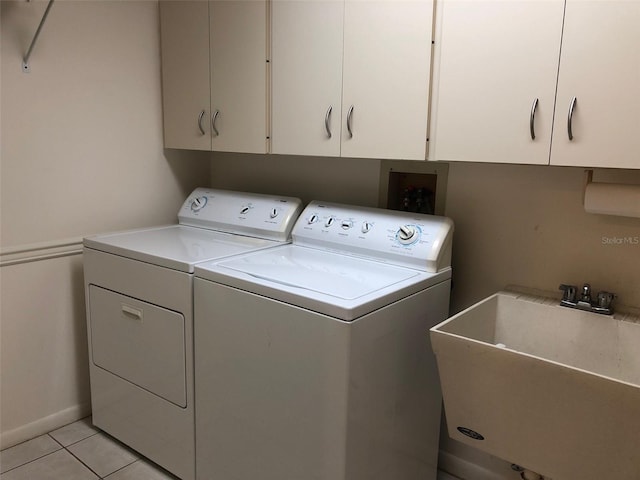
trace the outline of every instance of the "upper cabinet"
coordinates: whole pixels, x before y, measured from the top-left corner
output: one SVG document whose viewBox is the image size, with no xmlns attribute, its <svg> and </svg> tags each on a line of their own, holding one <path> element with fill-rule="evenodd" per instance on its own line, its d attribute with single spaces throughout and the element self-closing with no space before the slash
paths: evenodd
<svg viewBox="0 0 640 480">
<path fill-rule="evenodd" d="M 289 154 L 422 160 L 426 158 L 433 15 L 433 0 L 394 0 L 373 1 L 365 0 L 328 1 L 272 0 L 272 152 Z"/>
<path fill-rule="evenodd" d="M 257 153 L 266 153 L 268 144 L 267 81 L 267 13 L 267 2 L 258 0 L 198 1 L 160 1 L 164 129 L 165 148 L 174 148 Z"/>
<path fill-rule="evenodd" d="M 209 7 L 207 2 L 163 1 L 160 4 L 163 106 L 165 147 L 172 148 L 211 150 L 211 139 L 209 123 L 210 101 L 209 60 Z"/>
<path fill-rule="evenodd" d="M 427 131 L 431 68 L 431 61 L 434 5 L 432 1 L 420 0 L 396 0 L 378 1 L 346 0 L 345 8 L 343 90 L 342 156 L 353 157 L 425 160 L 427 153 Z"/>
<path fill-rule="evenodd" d="M 640 64 L 640 28 L 640 2 L 619 0 L 598 1 L 568 0 L 560 0 L 514 2 L 443 0 L 437 4 L 436 53 L 434 65 L 434 88 L 431 117 L 432 148 L 429 157 L 435 160 L 445 160 L 638 168 L 640 164 Z"/>
<path fill-rule="evenodd" d="M 552 128 L 556 81 L 561 38 L 564 2 L 560 0 L 540 1 L 466 1 L 444 0 L 438 3 L 438 14 L 431 131 L 432 146 L 429 158 L 437 160 L 544 164 L 548 163 Z"/>
<path fill-rule="evenodd" d="M 597 1 L 567 0 L 558 81 L 557 99 L 551 153 L 551 164 L 596 167 L 629 168 L 640 168 L 640 2 L 636 0 Z"/>
<path fill-rule="evenodd" d="M 340 1 L 274 0 L 270 3 L 272 9 L 271 22 L 272 37 L 271 52 L 271 153 L 330 156 L 340 156 L 341 144 L 343 37 L 344 3 Z"/>
</svg>

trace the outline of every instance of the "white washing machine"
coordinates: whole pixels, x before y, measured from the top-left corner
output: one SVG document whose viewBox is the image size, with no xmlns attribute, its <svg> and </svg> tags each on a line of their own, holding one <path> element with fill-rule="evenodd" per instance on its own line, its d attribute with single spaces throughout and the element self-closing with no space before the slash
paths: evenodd
<svg viewBox="0 0 640 480">
<path fill-rule="evenodd" d="M 180 224 L 84 238 L 84 274 L 87 314 L 93 423 L 100 428 L 181 478 L 189 480 L 195 477 L 193 338 L 193 274 L 196 263 L 278 246 L 288 242 L 294 222 L 301 210 L 301 203 L 298 199 L 207 189 L 196 189 L 187 199 L 178 214 Z"/>
<path fill-rule="evenodd" d="M 194 284 L 195 320 L 196 432 L 196 477 L 201 480 L 434 480 L 436 476 L 441 404 L 441 396 L 435 360 L 429 341 L 429 328 L 447 318 L 450 294 L 452 223 L 448 218 L 376 209 L 312 202 L 299 218 L 292 232 L 293 244 L 197 265 Z"/>
</svg>

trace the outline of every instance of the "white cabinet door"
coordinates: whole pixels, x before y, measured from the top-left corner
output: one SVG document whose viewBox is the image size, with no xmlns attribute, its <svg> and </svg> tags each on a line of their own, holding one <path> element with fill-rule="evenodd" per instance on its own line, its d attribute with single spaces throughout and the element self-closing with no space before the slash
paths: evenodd
<svg viewBox="0 0 640 480">
<path fill-rule="evenodd" d="M 558 85 L 556 110 L 551 157 L 551 164 L 625 168 L 640 168 L 640 1 L 599 1 L 567 0 Z M 569 106 L 576 97 L 571 124 L 573 140 L 569 140 L 568 133 Z"/>
<path fill-rule="evenodd" d="M 266 153 L 268 132 L 267 93 L 268 12 L 266 0 L 215 0 L 210 2 L 195 0 L 162 0 L 160 4 L 164 123 L 165 147 L 170 148 Z"/>
<path fill-rule="evenodd" d="M 436 51 L 434 66 L 434 90 L 431 115 L 431 136 L 432 148 L 428 157 L 432 160 L 548 164 L 555 96 L 555 92 L 562 27 L 564 0 L 484 1 L 444 0 L 438 4 Z M 601 35 L 590 33 L 592 37 L 602 41 Z M 531 115 L 537 98 L 533 121 Z"/>
<path fill-rule="evenodd" d="M 211 94 L 212 150 L 217 151 L 225 151 L 255 153 L 266 153 L 268 132 L 267 111 L 267 2 L 263 0 L 218 0 L 210 2 L 209 31 L 211 58 L 210 62 Z"/>
<path fill-rule="evenodd" d="M 271 153 L 334 156 L 340 156 L 340 140 L 342 79 L 343 29 L 344 2 L 340 1 L 314 0 L 273 0 L 271 21 L 272 37 L 271 80 Z"/>
<path fill-rule="evenodd" d="M 433 0 L 347 0 L 345 5 L 342 146 L 341 155 L 347 157 L 357 157 L 424 160 L 426 156 L 428 109 L 430 85 L 431 51 L 433 16 Z"/>
<path fill-rule="evenodd" d="M 209 124 L 210 93 L 209 78 L 209 49 L 208 2 L 197 1 L 160 1 L 163 102 L 164 126 L 164 143 L 166 148 L 173 148 L 207 150 L 211 150 L 211 140 Z"/>
</svg>

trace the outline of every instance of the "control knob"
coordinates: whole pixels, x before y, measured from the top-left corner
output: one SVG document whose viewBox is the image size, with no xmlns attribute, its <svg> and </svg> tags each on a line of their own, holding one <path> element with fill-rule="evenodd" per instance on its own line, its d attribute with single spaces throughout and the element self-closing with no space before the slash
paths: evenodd
<svg viewBox="0 0 640 480">
<path fill-rule="evenodd" d="M 412 225 L 404 225 L 398 230 L 397 234 L 397 238 L 400 243 L 404 245 L 408 245 L 415 242 L 418 238 L 418 233 L 416 227 Z"/>
<path fill-rule="evenodd" d="M 206 196 L 202 196 L 194 199 L 191 203 L 191 211 L 196 212 L 202 209 L 207 203 L 207 198 Z"/>
<path fill-rule="evenodd" d="M 330 217 L 326 220 L 325 225 L 325 227 L 330 227 L 335 222 L 335 218 L 334 217 Z"/>
<path fill-rule="evenodd" d="M 364 221 L 362 224 L 361 230 L 363 234 L 364 234 L 368 233 L 371 229 L 373 225 L 370 222 Z"/>
<path fill-rule="evenodd" d="M 312 224 L 316 223 L 319 219 L 318 215 L 314 214 L 312 214 L 308 219 L 308 224 Z"/>
<path fill-rule="evenodd" d="M 276 208 L 273 208 L 270 212 L 270 218 L 273 219 L 277 217 L 279 212 L 278 211 Z"/>
</svg>

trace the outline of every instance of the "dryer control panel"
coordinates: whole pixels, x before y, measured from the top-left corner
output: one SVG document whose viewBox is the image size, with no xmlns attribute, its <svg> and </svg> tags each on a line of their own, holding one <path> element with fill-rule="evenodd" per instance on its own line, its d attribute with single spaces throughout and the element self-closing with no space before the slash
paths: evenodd
<svg viewBox="0 0 640 480">
<path fill-rule="evenodd" d="M 374 259 L 378 261 L 434 272 L 450 266 L 453 223 L 449 218 L 422 214 L 364 207 L 360 207 L 313 201 L 305 209 L 296 223 L 292 232 L 293 242 L 296 244 Z"/>
<path fill-rule="evenodd" d="M 302 208 L 301 199 L 290 197 L 283 197 L 205 188 L 197 188 L 185 201 L 178 214 L 179 224 L 224 232 L 280 241 L 285 241 L 289 239 L 292 228 Z"/>
</svg>

